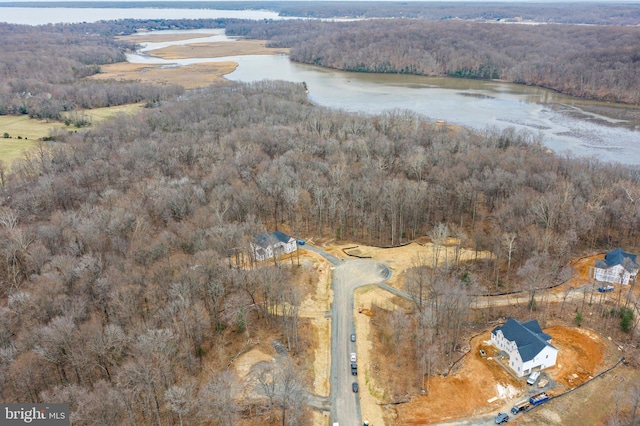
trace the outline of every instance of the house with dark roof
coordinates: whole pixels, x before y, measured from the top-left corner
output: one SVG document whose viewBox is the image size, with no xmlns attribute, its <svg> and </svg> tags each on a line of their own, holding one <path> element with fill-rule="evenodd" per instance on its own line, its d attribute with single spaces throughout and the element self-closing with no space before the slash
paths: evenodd
<svg viewBox="0 0 640 426">
<path fill-rule="evenodd" d="M 556 362 L 558 350 L 550 344 L 551 336 L 543 332 L 537 320 L 533 320 L 523 323 L 517 320 L 510 318 L 506 323 L 501 326 L 496 327 L 491 333 L 491 343 L 500 350 L 506 352 L 509 356 L 509 365 L 514 372 L 519 376 L 524 376 L 529 374 L 535 369 L 542 369 L 554 366 Z"/>
<path fill-rule="evenodd" d="M 282 254 L 293 252 L 297 247 L 296 239 L 278 231 L 266 234 L 257 234 L 254 236 L 255 242 L 251 244 L 252 250 L 257 261 L 261 261 L 269 259 Z"/>
<path fill-rule="evenodd" d="M 639 270 L 635 254 L 625 253 L 620 247 L 606 253 L 604 260 L 597 259 L 594 270 L 594 279 L 603 282 L 619 284 L 629 284 L 629 281 L 636 279 Z"/>
</svg>

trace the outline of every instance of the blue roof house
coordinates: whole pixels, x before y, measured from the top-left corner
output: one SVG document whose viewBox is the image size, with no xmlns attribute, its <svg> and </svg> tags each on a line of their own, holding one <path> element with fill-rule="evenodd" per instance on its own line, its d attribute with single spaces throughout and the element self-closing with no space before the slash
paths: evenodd
<svg viewBox="0 0 640 426">
<path fill-rule="evenodd" d="M 286 253 L 290 253 L 296 250 L 297 247 L 295 238 L 289 236 L 279 231 L 266 234 L 257 234 L 254 236 L 255 242 L 251 244 L 255 259 L 258 261 L 263 261 Z"/>
<path fill-rule="evenodd" d="M 537 320 L 533 320 L 523 323 L 511 318 L 501 326 L 496 327 L 491 333 L 491 343 L 500 350 L 506 352 L 509 356 L 509 365 L 514 372 L 519 376 L 524 376 L 529 374 L 535 369 L 543 369 L 554 366 L 556 362 L 558 350 L 550 344 L 551 336 L 543 332 Z"/>
<path fill-rule="evenodd" d="M 636 260 L 637 256 L 634 254 L 627 253 L 618 248 L 606 253 L 604 260 L 597 259 L 594 270 L 594 279 L 601 282 L 620 284 L 629 284 L 629 281 L 636 279 L 638 272 L 638 265 Z"/>
</svg>

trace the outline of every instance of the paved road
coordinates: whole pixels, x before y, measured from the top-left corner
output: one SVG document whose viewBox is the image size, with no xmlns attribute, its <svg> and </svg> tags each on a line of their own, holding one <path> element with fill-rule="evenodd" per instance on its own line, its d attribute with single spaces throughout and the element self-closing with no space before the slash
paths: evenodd
<svg viewBox="0 0 640 426">
<path fill-rule="evenodd" d="M 391 271 L 386 265 L 372 260 L 360 259 L 343 262 L 331 255 L 315 247 L 305 246 L 309 250 L 320 254 L 335 265 L 332 275 L 332 285 L 334 293 L 333 304 L 331 308 L 332 326 L 331 409 L 332 422 L 337 422 L 342 426 L 358 426 L 362 425 L 358 394 L 354 394 L 352 390 L 352 384 L 357 378 L 351 375 L 350 362 L 350 353 L 356 352 L 356 344 L 350 341 L 350 335 L 355 332 L 354 322 L 353 295 L 355 289 L 363 285 L 377 284 L 389 289 L 393 289 L 382 283 L 390 277 Z"/>
<path fill-rule="evenodd" d="M 375 284 L 397 295 L 411 300 L 409 294 L 385 284 L 392 272 L 386 265 L 372 260 L 362 259 L 342 261 L 334 256 L 316 247 L 305 245 L 305 249 L 318 253 L 333 264 L 332 285 L 334 293 L 334 301 L 331 308 L 332 324 L 332 337 L 331 398 L 330 396 L 332 422 L 337 422 L 342 426 L 362 426 L 361 412 L 358 395 L 352 392 L 352 383 L 357 380 L 351 374 L 349 354 L 356 351 L 355 343 L 350 342 L 350 334 L 355 333 L 354 320 L 354 308 L 353 293 L 356 288 L 367 285 Z M 529 297 L 528 293 L 522 292 L 518 294 L 499 296 L 477 296 L 474 308 L 528 303 Z M 464 419 L 443 423 L 439 425 L 461 425 L 476 426 L 494 424 L 493 415 Z M 566 296 L 568 300 L 583 298 L 585 292 L 593 291 L 590 284 L 573 290 Z M 546 292 L 546 297 L 560 303 L 564 295 L 546 290 L 540 290 L 537 297 Z M 319 397 L 312 399 L 316 408 L 326 408 L 327 400 Z M 640 315 L 639 306 L 634 306 L 636 314 Z"/>
</svg>

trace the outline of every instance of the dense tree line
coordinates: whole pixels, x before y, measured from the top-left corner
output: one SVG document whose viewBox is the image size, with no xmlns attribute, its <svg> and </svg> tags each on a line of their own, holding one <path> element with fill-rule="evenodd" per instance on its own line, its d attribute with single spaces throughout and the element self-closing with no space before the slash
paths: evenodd
<svg viewBox="0 0 640 426">
<path fill-rule="evenodd" d="M 436 22 L 394 19 L 343 23 L 329 22 L 282 22 L 229 24 L 226 32 L 231 35 L 242 35 L 259 39 L 268 39 L 273 46 L 291 48 L 290 58 L 296 61 L 349 71 L 430 75 L 444 75 L 468 78 L 495 79 L 550 88 L 568 94 L 581 97 L 636 104 L 640 102 L 640 94 L 636 88 L 640 86 L 640 30 L 636 27 L 548 25 L 500 25 L 459 21 Z"/>
<path fill-rule="evenodd" d="M 434 2 L 376 2 L 368 1 L 346 2 L 283 2 L 277 9 L 282 16 L 299 16 L 323 18 L 345 17 L 354 18 L 413 18 L 427 20 L 442 20 L 455 19 L 488 21 L 507 20 L 515 22 L 516 18 L 528 21 L 548 23 L 591 24 L 604 25 L 637 25 L 640 20 L 640 9 L 639 5 L 623 4 L 585 3 L 578 6 L 574 3 L 540 3 L 528 4 L 524 3 Z"/>
<path fill-rule="evenodd" d="M 637 4 L 623 3 L 585 2 L 578 6 L 573 2 L 536 3 L 532 4 L 499 2 L 480 3 L 476 2 L 423 2 L 355 1 L 337 2 L 315 1 L 249 1 L 181 1 L 179 7 L 185 9 L 260 10 L 271 10 L 288 17 L 327 18 L 411 18 L 430 20 L 439 20 L 454 19 L 491 21 L 524 19 L 522 20 L 550 23 L 591 24 L 604 25 L 637 25 L 640 21 L 640 8 Z M 3 2 L 2 5 L 8 7 L 44 7 L 137 8 L 172 8 L 176 5 L 165 1 L 126 1 L 92 2 L 76 1 L 53 1 L 49 2 Z"/>
<path fill-rule="evenodd" d="M 442 127 L 407 112 L 397 111 L 370 117 L 319 108 L 308 103 L 303 86 L 273 81 L 196 91 L 134 117 L 119 117 L 90 132 L 65 135 L 62 144 L 37 150 L 0 173 L 0 304 L 0 390 L 3 401 L 70 401 L 77 425 L 101 419 L 106 424 L 149 422 L 167 424 L 185 421 L 207 423 L 214 415 L 232 425 L 241 417 L 301 422 L 301 379 L 290 365 L 260 371 L 255 379 L 268 398 L 237 400 L 242 384 L 225 371 L 239 342 L 250 339 L 260 326 L 279 330 L 292 353 L 298 346 L 296 311 L 301 299 L 295 267 L 255 264 L 250 268 L 232 268 L 238 250 L 248 253 L 252 234 L 279 227 L 294 236 L 339 238 L 369 244 L 398 244 L 427 234 L 440 247 L 454 236 L 461 246 L 493 251 L 495 257 L 470 266 L 453 258 L 431 271 L 418 262 L 407 284 L 414 295 L 420 335 L 417 347 L 424 375 L 441 362 L 435 352 L 452 355 L 460 338 L 461 321 L 474 293 L 517 288 L 533 292 L 561 276 L 562 267 L 579 252 L 619 245 L 637 248 L 640 234 L 640 174 L 631 168 L 549 155 L 532 135 L 511 130 L 480 132 Z M 521 269 L 532 279 L 513 279 Z M 212 397 L 225 388 L 224 398 Z"/>
<path fill-rule="evenodd" d="M 119 42 L 112 37 L 100 35 L 86 26 L 52 25 L 37 27 L 18 25 L 0 24 L 0 35 L 5 46 L 0 53 L 0 115 L 13 114 L 27 114 L 32 117 L 59 120 L 64 111 L 112 106 L 145 101 L 152 103 L 180 93 L 182 89 L 178 87 L 163 87 L 131 82 L 93 82 L 81 79 L 87 76 L 99 73 L 101 65 L 125 61 L 125 52 L 134 46 L 129 43 Z"/>
</svg>

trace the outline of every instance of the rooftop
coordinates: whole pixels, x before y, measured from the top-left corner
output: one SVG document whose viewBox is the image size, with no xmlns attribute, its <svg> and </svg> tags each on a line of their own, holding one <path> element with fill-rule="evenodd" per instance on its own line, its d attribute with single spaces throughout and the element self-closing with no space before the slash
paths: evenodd
<svg viewBox="0 0 640 426">
<path fill-rule="evenodd" d="M 495 328 L 491 333 L 494 334 L 501 330 L 505 338 L 516 343 L 518 350 L 523 362 L 530 361 L 546 346 L 554 347 L 548 343 L 552 337 L 542 331 L 537 320 L 533 320 L 523 323 L 511 318 L 503 325 Z"/>
</svg>

